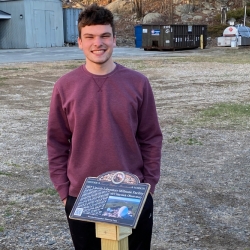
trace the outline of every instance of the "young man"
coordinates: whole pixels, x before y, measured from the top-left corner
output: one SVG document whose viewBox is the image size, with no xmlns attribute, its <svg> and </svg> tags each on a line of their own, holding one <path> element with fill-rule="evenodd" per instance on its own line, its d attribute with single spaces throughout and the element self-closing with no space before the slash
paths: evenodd
<svg viewBox="0 0 250 250">
<path fill-rule="evenodd" d="M 86 63 L 78 68 L 60 78 L 56 83 L 52 94 L 48 125 L 48 136 L 47 141 L 50 177 L 64 204 L 71 234 L 75 249 L 94 250 L 101 250 L 100 239 L 95 237 L 95 223 L 72 220 L 68 217 L 84 181 L 88 177 L 96 177 L 105 172 L 115 170 L 129 172 L 138 176 L 140 181 L 151 185 L 151 193 L 147 198 L 137 226 L 129 238 L 129 250 L 150 250 L 153 220 L 153 204 L 152 195 L 160 175 L 160 165 L 162 136 L 158 121 L 153 94 L 147 78 L 141 74 L 126 68 L 114 62 L 112 58 L 112 53 L 116 43 L 112 12 L 94 4 L 83 11 L 79 16 L 78 24 L 79 34 L 78 44 L 86 57 Z"/>
</svg>

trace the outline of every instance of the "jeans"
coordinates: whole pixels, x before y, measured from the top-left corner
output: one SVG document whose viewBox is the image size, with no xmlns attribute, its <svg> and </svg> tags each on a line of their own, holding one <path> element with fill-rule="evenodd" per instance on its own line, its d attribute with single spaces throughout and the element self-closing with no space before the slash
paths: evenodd
<svg viewBox="0 0 250 250">
<path fill-rule="evenodd" d="M 101 238 L 96 238 L 95 233 L 95 223 L 91 222 L 87 222 L 83 221 L 70 219 L 69 216 L 70 213 L 76 200 L 76 197 L 68 196 L 67 201 L 65 208 L 66 213 L 70 231 L 73 243 L 76 250 L 101 250 Z M 136 228 L 132 230 L 132 234 L 128 238 L 129 250 L 150 250 L 151 239 L 152 235 L 153 219 L 153 200 L 151 194 L 149 194 L 146 200 L 140 216 L 137 224 Z"/>
</svg>

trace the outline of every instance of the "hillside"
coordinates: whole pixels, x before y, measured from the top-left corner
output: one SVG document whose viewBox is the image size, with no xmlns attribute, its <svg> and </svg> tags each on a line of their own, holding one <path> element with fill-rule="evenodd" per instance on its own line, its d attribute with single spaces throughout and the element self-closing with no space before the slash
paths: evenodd
<svg viewBox="0 0 250 250">
<path fill-rule="evenodd" d="M 220 20 L 221 8 L 226 6 L 227 10 L 234 10 L 238 8 L 243 8 L 244 0 L 237 0 L 233 1 L 227 0 L 204 0 L 206 1 L 198 0 L 98 0 L 94 1 L 88 0 L 65 0 L 63 8 L 81 8 L 83 9 L 90 4 L 95 2 L 102 6 L 105 6 L 111 10 L 115 17 L 117 37 L 117 45 L 121 45 L 134 46 L 134 26 L 137 24 L 144 23 L 147 16 L 158 13 L 162 17 L 159 19 L 155 19 L 154 22 L 148 22 L 149 18 L 145 23 L 184 24 L 206 24 L 211 26 L 220 24 Z M 250 0 L 246 0 L 247 3 L 250 3 Z M 223 27 L 221 31 L 223 31 Z"/>
<path fill-rule="evenodd" d="M 232 1 L 226 0 L 204 0 L 206 1 L 198 0 L 97 0 L 93 1 L 89 0 L 64 0 L 64 8 L 70 8 L 68 7 L 79 8 L 83 8 L 89 4 L 96 3 L 102 6 L 105 6 L 113 2 L 117 1 L 121 1 L 131 3 L 135 6 L 139 2 L 142 7 L 142 14 L 144 15 L 151 12 L 156 12 L 161 13 L 167 15 L 171 14 L 175 15 L 176 8 L 181 5 L 189 5 L 193 11 L 201 12 L 209 7 L 215 9 L 219 11 L 218 7 L 223 6 L 227 6 L 228 10 L 232 10 L 236 8 L 243 7 L 244 2 L 249 3 L 249 0 L 236 0 Z M 133 8 L 135 12 L 135 8 Z"/>
</svg>

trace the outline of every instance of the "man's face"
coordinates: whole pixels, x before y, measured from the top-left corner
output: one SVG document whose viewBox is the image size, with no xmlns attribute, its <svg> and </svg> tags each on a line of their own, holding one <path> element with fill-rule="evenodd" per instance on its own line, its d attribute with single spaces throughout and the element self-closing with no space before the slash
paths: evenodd
<svg viewBox="0 0 250 250">
<path fill-rule="evenodd" d="M 90 26 L 86 26 L 81 29 L 81 38 L 78 38 L 78 44 L 80 49 L 82 50 L 86 57 L 86 62 L 89 66 L 95 64 L 96 66 L 96 64 L 100 65 L 107 64 L 112 61 L 111 57 L 112 55 L 113 49 L 116 45 L 116 40 L 113 35 L 112 29 L 110 25 L 92 25 Z"/>
</svg>

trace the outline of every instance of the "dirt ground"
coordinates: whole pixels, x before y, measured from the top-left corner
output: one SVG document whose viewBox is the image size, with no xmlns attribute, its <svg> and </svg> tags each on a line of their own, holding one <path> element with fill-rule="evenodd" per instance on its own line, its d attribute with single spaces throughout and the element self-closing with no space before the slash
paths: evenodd
<svg viewBox="0 0 250 250">
<path fill-rule="evenodd" d="M 225 115 L 203 118 L 204 111 L 220 103 L 243 105 L 247 110 L 250 103 L 250 49 L 230 49 L 203 50 L 195 55 L 174 57 L 167 57 L 139 59 L 116 59 L 117 62 L 139 71 L 148 76 L 153 87 L 161 126 L 164 136 L 161 177 L 154 196 L 154 227 L 152 243 L 152 250 L 183 249 L 250 250 L 250 133 L 250 110 L 243 116 L 229 117 Z M 49 179 L 47 167 L 46 138 L 46 129 L 50 98 L 54 82 L 63 74 L 80 65 L 81 61 L 67 61 L 63 62 L 7 64 L 0 67 L 0 224 L 0 249 L 53 249 L 68 250 L 72 247 L 63 207 Z"/>
</svg>

